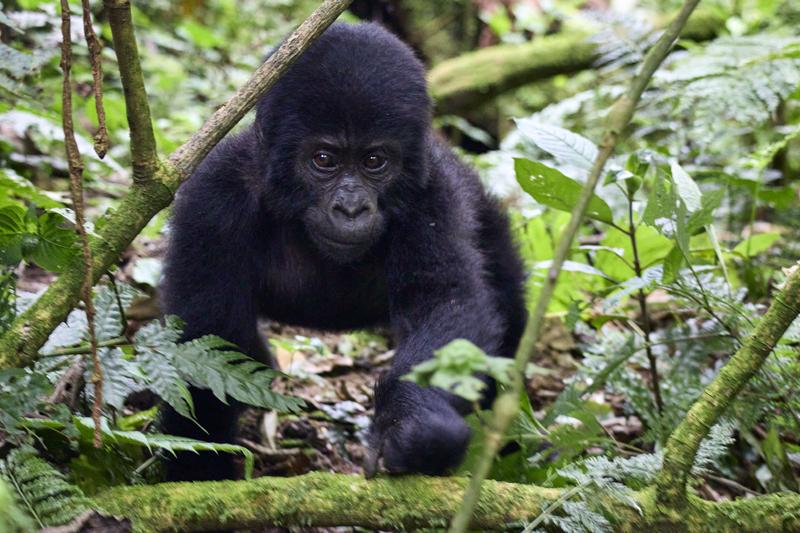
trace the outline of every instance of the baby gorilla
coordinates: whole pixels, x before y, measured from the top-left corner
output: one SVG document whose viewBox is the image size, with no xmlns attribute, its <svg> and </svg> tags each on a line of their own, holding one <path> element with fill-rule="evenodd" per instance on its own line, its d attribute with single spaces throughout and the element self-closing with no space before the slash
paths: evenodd
<svg viewBox="0 0 800 533">
<path fill-rule="evenodd" d="M 524 326 L 523 270 L 509 233 L 508 222 L 497 203 L 485 194 L 475 173 L 463 165 L 430 128 L 431 111 L 423 67 L 407 46 L 376 24 L 336 25 L 328 29 L 259 102 L 253 126 L 220 142 L 181 190 L 175 205 L 163 288 L 164 312 L 180 316 L 186 322 L 185 339 L 214 333 L 238 345 L 243 352 L 268 363 L 272 360 L 256 329 L 259 317 L 310 328 L 342 330 L 389 325 L 397 347 L 392 367 L 377 384 L 370 446 L 390 472 L 444 473 L 460 464 L 470 432 L 462 417 L 470 407 L 444 390 L 421 387 L 399 378 L 438 349 L 456 338 L 468 339 L 492 355 L 512 356 Z M 202 428 L 167 408 L 162 429 L 169 433 L 218 442 L 232 442 L 238 409 L 218 402 L 208 390 L 192 390 L 196 413 Z M 171 480 L 221 479 L 235 476 L 233 461 L 227 456 L 182 454 L 166 466 Z"/>
</svg>

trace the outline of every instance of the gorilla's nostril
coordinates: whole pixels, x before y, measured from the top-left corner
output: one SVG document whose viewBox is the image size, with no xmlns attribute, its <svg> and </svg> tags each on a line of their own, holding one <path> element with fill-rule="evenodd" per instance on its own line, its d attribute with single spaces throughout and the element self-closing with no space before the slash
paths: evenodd
<svg viewBox="0 0 800 533">
<path fill-rule="evenodd" d="M 350 219 L 355 219 L 368 212 L 370 207 L 364 202 L 338 202 L 333 207 L 334 211 L 338 211 Z"/>
</svg>

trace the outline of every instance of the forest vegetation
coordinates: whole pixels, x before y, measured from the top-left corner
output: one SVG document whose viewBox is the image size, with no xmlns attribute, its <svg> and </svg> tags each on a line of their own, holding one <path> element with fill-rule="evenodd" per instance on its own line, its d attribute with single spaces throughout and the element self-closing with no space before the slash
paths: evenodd
<svg viewBox="0 0 800 533">
<path fill-rule="evenodd" d="M 800 96 L 800 1 L 796 0 L 452 0 L 179 0 L 3 0 L 0 15 L 0 533 L 36 531 L 370 530 L 665 531 L 800 531 Z M 272 322 L 261 325 L 280 368 L 268 368 L 215 335 L 183 342 L 181 319 L 160 314 L 159 287 L 174 195 L 218 142 L 252 120 L 252 106 L 333 21 L 376 20 L 409 44 L 426 66 L 436 130 L 480 176 L 485 188 L 500 199 L 525 265 L 528 323 L 515 359 L 498 358 L 463 340 L 452 341 L 406 376 L 419 385 L 441 387 L 477 405 L 488 373 L 500 387 L 495 403 L 466 417 L 473 434 L 464 464 L 447 477 L 364 475 L 375 379 L 388 367 L 394 349 L 388 331 L 320 332 Z M 165 403 L 190 420 L 196 416 L 189 387 L 209 388 L 218 398 L 248 405 L 235 443 L 211 443 L 163 433 L 157 421 Z M 165 484 L 162 460 L 179 451 L 237 456 L 244 480 Z"/>
</svg>

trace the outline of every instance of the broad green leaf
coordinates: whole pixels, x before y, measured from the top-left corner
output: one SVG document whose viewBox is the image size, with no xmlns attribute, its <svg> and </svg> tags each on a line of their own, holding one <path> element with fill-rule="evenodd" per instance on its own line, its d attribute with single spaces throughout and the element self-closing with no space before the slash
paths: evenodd
<svg viewBox="0 0 800 533">
<path fill-rule="evenodd" d="M 743 257 L 753 257 L 768 249 L 781 237 L 780 233 L 774 232 L 769 232 L 751 236 L 737 245 L 732 251 L 737 254 Z"/>
<path fill-rule="evenodd" d="M 570 212 L 576 204 L 582 189 L 582 185 L 559 171 L 541 163 L 515 157 L 515 169 L 517 180 L 523 189 L 534 198 L 537 202 L 559 210 Z M 609 224 L 613 222 L 613 215 L 609 206 L 601 199 L 593 194 L 587 212 L 587 217 Z"/>
<path fill-rule="evenodd" d="M 679 246 L 676 243 L 664 259 L 662 281 L 666 284 L 674 282 L 677 278 L 681 267 L 684 261 L 684 256 Z"/>
<path fill-rule="evenodd" d="M 657 175 L 649 194 L 647 203 L 641 219 L 650 226 L 658 228 L 664 224 L 664 221 L 671 221 L 674 219 L 676 199 L 670 183 L 666 177 L 660 171 Z"/>
<path fill-rule="evenodd" d="M 595 257 L 594 266 L 608 276 L 616 280 L 625 280 L 636 275 L 631 267 L 633 263 L 633 255 L 630 237 L 626 234 L 614 228 L 609 228 L 600 244 L 600 248 L 594 253 Z M 675 243 L 661 234 L 655 229 L 647 225 L 641 224 L 636 229 L 636 238 L 640 261 L 643 268 L 660 263 Z"/>
<path fill-rule="evenodd" d="M 671 168 L 672 177 L 675 183 L 678 197 L 682 200 L 685 205 L 687 210 L 690 214 L 700 209 L 702 205 L 702 194 L 699 188 L 695 182 L 678 163 L 672 163 Z"/>
<path fill-rule="evenodd" d="M 770 471 L 776 480 L 787 489 L 796 492 L 800 489 L 800 485 L 797 478 L 794 473 L 793 465 L 789 458 L 776 426 L 773 421 L 762 443 L 762 450 L 765 461 Z"/>
<path fill-rule="evenodd" d="M 702 207 L 690 215 L 687 222 L 687 231 L 692 236 L 702 229 L 706 228 L 713 223 L 713 213 L 720 206 L 725 193 L 724 189 L 718 189 L 703 195 L 702 200 Z"/>
<path fill-rule="evenodd" d="M 45 269 L 55 272 L 61 272 L 78 253 L 78 238 L 72 229 L 62 227 L 65 221 L 61 216 L 55 213 L 47 212 L 38 218 L 37 243 L 29 253 L 30 259 Z"/>
<path fill-rule="evenodd" d="M 191 19 L 187 19 L 178 27 L 178 33 L 186 36 L 196 45 L 202 48 L 212 48 L 223 43 L 220 36 L 216 34 L 207 26 L 201 24 Z"/>
<path fill-rule="evenodd" d="M 23 255 L 22 246 L 24 237 L 28 234 L 29 230 L 26 218 L 26 210 L 20 206 L 10 205 L 0 209 L 0 261 L 8 265 L 17 265 L 22 259 Z"/>
<path fill-rule="evenodd" d="M 5 168 L 0 170 L 0 197 L 7 194 L 27 200 L 43 208 L 53 208 L 64 207 L 64 204 L 53 198 L 58 195 L 49 191 L 41 191 L 28 180 L 19 175 L 11 169 Z"/>
<path fill-rule="evenodd" d="M 518 119 L 516 122 L 519 130 L 540 148 L 553 156 L 558 160 L 587 170 L 591 169 L 598 154 L 598 149 L 594 143 L 582 136 L 560 127 L 539 123 L 531 119 Z"/>
</svg>

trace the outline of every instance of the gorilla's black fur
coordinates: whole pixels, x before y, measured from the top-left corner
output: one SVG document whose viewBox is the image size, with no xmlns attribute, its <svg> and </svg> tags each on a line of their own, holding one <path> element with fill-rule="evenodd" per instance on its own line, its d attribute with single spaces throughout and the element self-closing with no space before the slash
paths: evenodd
<svg viewBox="0 0 800 533">
<path fill-rule="evenodd" d="M 175 206 L 163 288 L 164 312 L 182 317 L 187 339 L 213 333 L 237 344 L 244 352 L 267 362 L 270 356 L 257 332 L 257 317 L 313 328 L 341 330 L 389 324 L 397 345 L 393 366 L 377 386 L 372 441 L 389 471 L 439 474 L 459 464 L 470 434 L 462 418 L 465 403 L 438 389 L 424 389 L 398 378 L 453 339 L 466 338 L 493 355 L 512 356 L 524 326 L 523 271 L 509 234 L 508 221 L 496 203 L 484 193 L 475 173 L 463 165 L 430 129 L 430 108 L 423 68 L 408 47 L 376 24 L 334 25 L 323 34 L 258 104 L 255 125 L 220 142 L 181 190 Z M 232 440 L 237 411 L 216 401 L 208 391 L 193 390 L 196 414 L 207 435 L 194 423 L 167 409 L 164 431 L 214 441 Z M 220 479 L 235 475 L 229 457 L 185 454 L 167 466 L 170 479 Z"/>
</svg>

